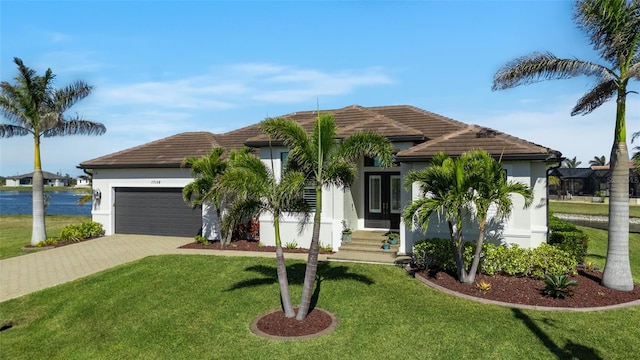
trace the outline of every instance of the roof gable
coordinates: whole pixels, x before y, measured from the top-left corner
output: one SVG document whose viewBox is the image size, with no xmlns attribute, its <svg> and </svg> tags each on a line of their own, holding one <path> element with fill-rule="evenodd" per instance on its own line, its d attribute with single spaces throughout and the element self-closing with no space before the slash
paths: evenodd
<svg viewBox="0 0 640 360">
<path fill-rule="evenodd" d="M 492 129 L 476 125 L 470 125 L 463 128 L 399 152 L 397 156 L 400 161 L 421 160 L 430 159 L 438 153 L 443 152 L 450 156 L 459 156 L 465 152 L 476 149 L 482 149 L 495 156 L 501 156 L 506 159 L 534 159 L 536 158 L 545 159 L 550 156 L 559 158 L 559 153 L 553 150 Z"/>
</svg>

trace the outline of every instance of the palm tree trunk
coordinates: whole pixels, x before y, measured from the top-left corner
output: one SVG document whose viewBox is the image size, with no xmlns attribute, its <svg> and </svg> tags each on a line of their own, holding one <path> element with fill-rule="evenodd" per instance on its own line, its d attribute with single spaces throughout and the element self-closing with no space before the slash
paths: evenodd
<svg viewBox="0 0 640 360">
<path fill-rule="evenodd" d="M 610 159 L 611 173 L 611 181 L 609 207 L 608 247 L 605 267 L 603 272 L 602 285 L 608 288 L 623 291 L 633 291 L 633 281 L 631 273 L 629 255 L 629 159 L 626 141 L 621 142 L 616 141 L 613 146 Z"/>
<path fill-rule="evenodd" d="M 45 212 L 44 209 L 44 183 L 43 174 L 41 169 L 40 146 L 39 136 L 34 136 L 34 170 L 32 184 L 32 234 L 31 245 L 35 246 L 40 242 L 46 240 Z"/>
<path fill-rule="evenodd" d="M 302 292 L 301 300 L 296 318 L 298 320 L 304 320 L 309 312 L 310 304 L 317 270 L 319 246 L 320 227 L 322 204 L 322 185 L 316 185 L 316 207 L 314 216 L 314 220 L 312 238 L 309 251 Z"/>
<path fill-rule="evenodd" d="M 480 258 L 482 252 L 482 248 L 483 244 L 485 231 L 486 227 L 486 218 L 481 220 L 480 225 L 478 240 L 477 241 L 475 253 L 472 262 L 471 267 L 463 282 L 466 284 L 470 284 L 474 282 L 478 270 Z"/>
<path fill-rule="evenodd" d="M 284 257 L 284 253 L 282 247 L 279 226 L 279 217 L 274 215 L 274 227 L 275 231 L 277 274 L 280 290 L 282 307 L 286 318 L 290 318 L 296 315 L 295 314 L 290 295 L 286 265 Z"/>
</svg>

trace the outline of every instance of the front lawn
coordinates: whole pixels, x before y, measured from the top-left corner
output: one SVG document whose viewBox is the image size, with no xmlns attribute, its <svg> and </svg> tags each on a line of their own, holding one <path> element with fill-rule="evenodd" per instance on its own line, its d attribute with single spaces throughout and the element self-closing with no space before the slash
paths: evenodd
<svg viewBox="0 0 640 360">
<path fill-rule="evenodd" d="M 549 208 L 552 212 L 557 213 L 582 214 L 587 215 L 600 215 L 607 216 L 609 212 L 609 204 L 592 203 L 581 201 L 563 201 L 549 200 Z M 631 217 L 640 217 L 640 205 L 629 205 L 629 213 Z"/>
<path fill-rule="evenodd" d="M 335 332 L 319 338 L 300 341 L 277 341 L 264 339 L 251 333 L 248 325 L 257 316 L 279 307 L 278 288 L 275 278 L 275 262 L 271 259 L 176 255 L 152 257 L 111 269 L 95 275 L 19 298 L 0 303 L 1 325 L 7 328 L 0 332 L 0 346 L 3 358 L 20 359 L 165 359 L 169 358 L 188 359 L 315 359 L 509 359 L 592 358 L 625 359 L 640 352 L 640 338 L 634 328 L 640 321 L 640 307 L 587 313 L 523 311 L 456 298 L 425 286 L 398 267 L 365 264 L 339 263 L 321 264 L 318 274 L 321 279 L 318 306 L 338 315 L 339 324 Z M 304 263 L 288 262 L 294 302 L 299 300 Z"/>
<path fill-rule="evenodd" d="M 32 215 L 1 215 L 0 220 L 0 259 L 21 255 L 32 252 L 37 250 L 22 250 L 22 246 L 30 245 L 32 230 Z M 45 219 L 48 237 L 58 237 L 64 227 L 70 224 L 80 224 L 83 222 L 91 220 L 91 216 L 63 215 L 47 215 Z"/>
<path fill-rule="evenodd" d="M 604 230 L 587 227 L 578 226 L 578 228 L 588 235 L 589 239 L 588 250 L 586 261 L 592 261 L 602 269 L 604 268 L 607 249 L 607 230 Z M 636 283 L 640 283 L 640 233 L 629 233 L 629 246 L 630 264 L 634 282 Z"/>
</svg>

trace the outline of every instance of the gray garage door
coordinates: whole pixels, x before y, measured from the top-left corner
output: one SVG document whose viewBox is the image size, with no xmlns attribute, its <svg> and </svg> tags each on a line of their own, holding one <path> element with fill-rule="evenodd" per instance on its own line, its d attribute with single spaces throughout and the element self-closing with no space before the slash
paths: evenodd
<svg viewBox="0 0 640 360">
<path fill-rule="evenodd" d="M 123 234 L 140 234 L 193 237 L 199 233 L 202 222 L 200 208 L 192 209 L 183 201 L 181 188 L 115 188 L 115 232 Z"/>
</svg>

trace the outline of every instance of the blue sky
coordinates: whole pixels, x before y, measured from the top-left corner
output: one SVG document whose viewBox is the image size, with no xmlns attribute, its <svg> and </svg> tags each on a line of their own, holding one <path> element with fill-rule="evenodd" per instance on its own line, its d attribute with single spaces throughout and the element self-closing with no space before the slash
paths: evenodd
<svg viewBox="0 0 640 360">
<path fill-rule="evenodd" d="M 239 2 L 221 1 L 4 1 L 0 2 L 0 72 L 2 81 L 12 81 L 16 74 L 15 56 L 40 73 L 51 67 L 58 87 L 80 79 L 96 87 L 92 95 L 70 109 L 88 119 L 104 123 L 108 131 L 100 137 L 77 136 L 43 139 L 43 170 L 78 175 L 82 172 L 75 167 L 81 162 L 185 131 L 225 132 L 275 116 L 306 110 L 339 108 L 354 104 L 368 106 L 408 104 L 468 123 L 490 127 L 562 152 L 567 158 L 576 156 L 585 166 L 595 156 L 610 155 L 616 107 L 611 102 L 587 116 L 570 117 L 570 112 L 576 100 L 594 84 L 589 78 L 545 82 L 503 91 L 491 92 L 492 77 L 499 67 L 513 58 L 535 51 L 551 51 L 558 56 L 598 60 L 585 35 L 572 22 L 572 1 L 448 1 L 376 2 L 326 1 Z M 33 140 L 29 137 L 0 139 L 0 175 L 9 176 L 33 171 Z M 628 143 L 633 131 L 640 131 L 640 96 L 631 94 L 627 106 Z M 640 83 L 634 82 L 630 89 L 640 91 Z"/>
</svg>

